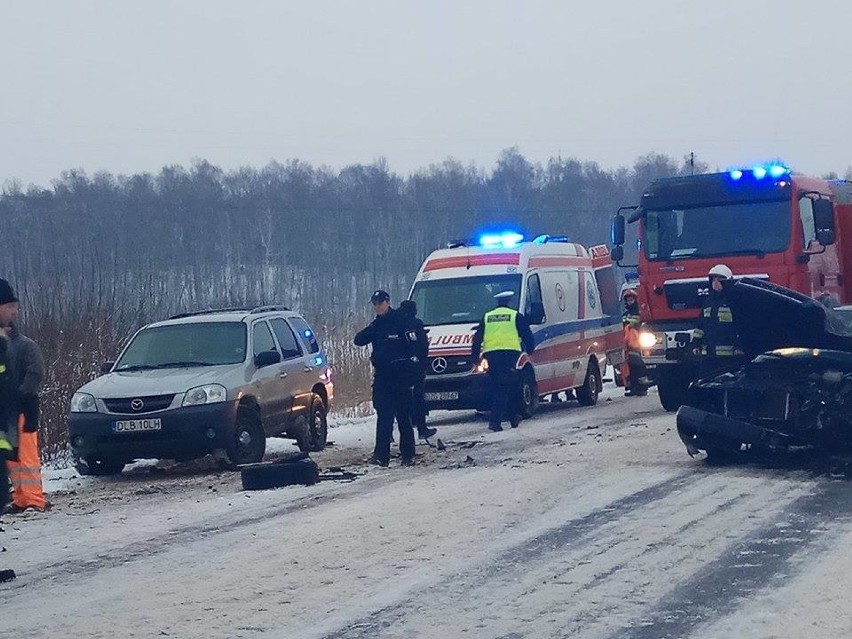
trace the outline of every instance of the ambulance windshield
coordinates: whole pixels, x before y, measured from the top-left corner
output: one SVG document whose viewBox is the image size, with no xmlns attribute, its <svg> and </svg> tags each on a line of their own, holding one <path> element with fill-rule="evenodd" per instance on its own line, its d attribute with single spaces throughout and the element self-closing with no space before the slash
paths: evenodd
<svg viewBox="0 0 852 639">
<path fill-rule="evenodd" d="M 507 274 L 421 281 L 417 282 L 412 293 L 412 299 L 416 302 L 420 319 L 427 325 L 470 324 L 479 322 L 484 314 L 496 306 L 495 294 L 509 290 L 515 293 L 510 302 L 511 307 L 517 309 L 520 296 L 521 278 L 520 274 Z"/>
</svg>

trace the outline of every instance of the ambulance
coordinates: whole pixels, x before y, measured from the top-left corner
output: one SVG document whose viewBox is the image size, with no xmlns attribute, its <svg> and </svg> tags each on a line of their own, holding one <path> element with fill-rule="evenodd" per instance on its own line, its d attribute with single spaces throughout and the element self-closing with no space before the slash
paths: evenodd
<svg viewBox="0 0 852 639">
<path fill-rule="evenodd" d="M 532 356 L 522 353 L 517 362 L 519 393 L 525 418 L 533 415 L 541 397 L 570 390 L 582 405 L 595 405 L 601 389 L 606 364 L 617 366 L 623 361 L 619 289 L 607 246 L 596 246 L 588 250 L 562 236 L 541 235 L 528 241 L 518 232 L 487 233 L 471 241 L 455 242 L 427 256 L 409 293 L 428 331 L 430 345 L 426 382 L 426 409 L 472 409 L 485 412 L 489 406 L 485 380 L 487 358 L 475 362 L 471 355 L 474 331 L 485 313 L 495 307 L 495 294 L 512 290 L 512 306 L 528 317 L 537 346 Z"/>
</svg>

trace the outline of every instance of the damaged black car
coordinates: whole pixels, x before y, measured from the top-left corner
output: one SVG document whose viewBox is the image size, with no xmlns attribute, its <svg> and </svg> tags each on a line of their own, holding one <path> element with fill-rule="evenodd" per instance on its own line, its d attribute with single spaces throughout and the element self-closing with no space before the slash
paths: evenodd
<svg viewBox="0 0 852 639">
<path fill-rule="evenodd" d="M 743 278 L 730 286 L 727 292 L 741 345 L 749 361 L 742 369 L 694 382 L 690 387 L 688 403 L 677 414 L 677 431 L 691 456 L 704 450 L 709 461 L 729 461 L 746 451 L 759 455 L 776 456 L 807 449 L 827 456 L 852 457 L 852 332 L 848 315 L 834 311 L 797 292 L 759 280 Z"/>
</svg>

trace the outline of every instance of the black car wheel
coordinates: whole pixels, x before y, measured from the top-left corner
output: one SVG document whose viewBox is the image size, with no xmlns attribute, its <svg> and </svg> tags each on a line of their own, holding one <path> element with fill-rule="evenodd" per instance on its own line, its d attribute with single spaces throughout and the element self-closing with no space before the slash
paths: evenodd
<svg viewBox="0 0 852 639">
<path fill-rule="evenodd" d="M 319 481 L 319 469 L 315 462 L 305 456 L 305 458 L 293 461 L 280 461 L 247 465 L 241 468 L 241 479 L 244 490 L 261 490 L 298 484 L 311 485 Z"/>
<path fill-rule="evenodd" d="M 235 466 L 260 462 L 265 454 L 266 438 L 259 416 L 256 412 L 242 409 L 237 414 L 236 422 L 226 449 L 228 460 Z"/>
<path fill-rule="evenodd" d="M 576 389 L 576 394 L 578 402 L 584 406 L 592 406 L 596 404 L 599 396 L 600 380 L 600 373 L 598 365 L 595 360 L 590 360 L 583 386 Z"/>
<path fill-rule="evenodd" d="M 311 451 L 322 451 L 326 446 L 328 434 L 327 411 L 325 404 L 319 395 L 313 394 L 311 401 L 311 406 L 309 420 L 309 427 L 311 439 Z"/>
<path fill-rule="evenodd" d="M 520 393 L 520 411 L 523 418 L 527 419 L 531 418 L 536 411 L 539 399 L 536 381 L 532 372 L 528 367 L 521 372 Z"/>
<path fill-rule="evenodd" d="M 80 475 L 87 476 L 111 476 L 121 474 L 126 463 L 122 460 L 103 458 L 90 458 L 92 457 L 75 461 L 75 468 Z"/>
</svg>

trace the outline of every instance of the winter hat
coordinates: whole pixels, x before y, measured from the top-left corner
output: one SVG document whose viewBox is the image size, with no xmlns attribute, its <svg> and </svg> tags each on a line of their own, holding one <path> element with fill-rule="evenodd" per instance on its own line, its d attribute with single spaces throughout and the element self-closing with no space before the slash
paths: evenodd
<svg viewBox="0 0 852 639">
<path fill-rule="evenodd" d="M 0 279 L 0 305 L 16 302 L 18 301 L 10 284 L 4 279 Z"/>
</svg>

